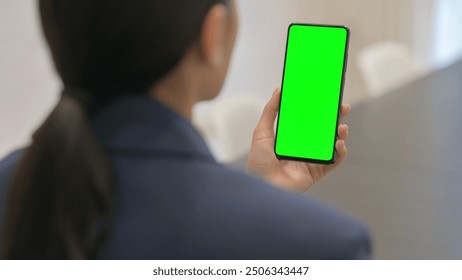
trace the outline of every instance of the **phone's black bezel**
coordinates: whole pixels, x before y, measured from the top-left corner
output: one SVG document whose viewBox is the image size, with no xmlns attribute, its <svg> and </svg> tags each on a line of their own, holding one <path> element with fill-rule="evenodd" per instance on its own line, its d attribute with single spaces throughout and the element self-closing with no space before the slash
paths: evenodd
<svg viewBox="0 0 462 280">
<path fill-rule="evenodd" d="M 334 144 L 333 149 L 332 158 L 329 160 L 323 160 L 308 158 L 302 158 L 283 155 L 279 155 L 276 151 L 277 141 L 278 137 L 279 117 L 283 92 L 284 81 L 289 39 L 290 34 L 290 30 L 292 26 L 310 26 L 319 27 L 336 28 L 340 28 L 345 29 L 347 33 L 345 50 L 344 57 L 344 61 L 339 101 L 338 108 L 336 125 L 336 129 L 338 128 L 341 115 L 341 111 L 343 100 L 343 94 L 347 68 L 350 30 L 347 26 L 337 25 L 316 24 L 306 23 L 291 23 L 288 28 L 284 61 L 283 72 L 282 76 L 281 89 L 281 94 L 279 104 L 278 117 L 276 127 L 275 141 L 274 148 L 274 152 L 276 156 L 279 160 L 291 160 L 307 162 L 329 165 L 335 163 L 336 157 L 336 153 L 335 144 L 338 137 L 338 133 L 335 134 Z"/>
</svg>

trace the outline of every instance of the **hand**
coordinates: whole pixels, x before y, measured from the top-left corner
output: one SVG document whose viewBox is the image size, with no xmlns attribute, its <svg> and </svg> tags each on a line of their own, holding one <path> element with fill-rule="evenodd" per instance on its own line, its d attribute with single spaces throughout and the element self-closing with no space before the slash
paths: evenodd
<svg viewBox="0 0 462 280">
<path fill-rule="evenodd" d="M 260 120 L 254 132 L 248 162 L 248 172 L 262 177 L 273 184 L 293 191 L 304 192 L 308 190 L 312 185 L 323 177 L 342 163 L 346 156 L 347 150 L 345 143 L 348 136 L 348 126 L 344 124 L 339 125 L 338 130 L 338 139 L 335 146 L 336 147 L 337 155 L 335 164 L 330 165 L 326 165 L 284 160 L 279 160 L 274 153 L 274 148 L 275 136 L 274 125 L 278 112 L 281 90 L 277 89 L 270 100 L 265 107 Z M 341 121 L 349 114 L 351 106 L 345 103 L 342 107 Z"/>
</svg>

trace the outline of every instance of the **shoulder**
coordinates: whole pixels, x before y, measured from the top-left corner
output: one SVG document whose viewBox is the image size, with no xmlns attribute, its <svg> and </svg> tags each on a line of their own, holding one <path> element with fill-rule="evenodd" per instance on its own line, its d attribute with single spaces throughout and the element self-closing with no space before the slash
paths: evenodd
<svg viewBox="0 0 462 280">
<path fill-rule="evenodd" d="M 221 165 L 200 162 L 190 163 L 177 161 L 175 165 L 174 175 L 165 169 L 168 164 L 148 168 L 150 176 L 156 176 L 155 182 L 169 185 L 168 190 L 162 190 L 162 196 L 167 197 L 175 208 L 170 211 L 166 220 L 173 221 L 180 212 L 183 220 L 177 223 L 184 227 L 190 242 L 184 242 L 181 254 L 183 258 L 193 258 L 218 259 L 222 258 L 243 259 L 361 259 L 370 258 L 370 239 L 368 231 L 360 222 L 340 211 L 307 196 L 286 191 L 275 187 L 257 177 L 233 170 Z M 158 188 L 148 188 L 156 193 L 146 197 L 159 197 Z M 162 211 L 156 208 L 153 212 Z M 133 192 L 132 184 L 129 191 Z M 152 207 L 158 207 L 151 203 Z"/>
<path fill-rule="evenodd" d="M 12 173 L 18 161 L 23 150 L 17 150 L 10 154 L 5 157 L 4 159 L 0 160 L 0 188 L 4 188 L 9 182 Z"/>
<path fill-rule="evenodd" d="M 2 220 L 6 196 L 7 191 L 12 175 L 13 171 L 16 166 L 21 154 L 23 150 L 18 150 L 10 154 L 0 161 L 0 221 Z"/>
<path fill-rule="evenodd" d="M 371 257 L 371 242 L 368 230 L 362 223 L 338 209 L 333 208 L 310 197 L 306 194 L 299 194 L 286 191 L 270 185 L 258 178 L 230 170 L 226 170 L 227 176 L 234 178 L 235 182 L 239 182 L 232 187 L 236 189 L 235 195 L 237 200 L 239 199 L 240 208 L 235 210 L 241 218 L 249 223 L 249 227 L 253 225 L 260 234 L 262 239 L 266 239 L 273 249 L 279 251 L 279 258 L 300 259 L 366 259 Z"/>
</svg>

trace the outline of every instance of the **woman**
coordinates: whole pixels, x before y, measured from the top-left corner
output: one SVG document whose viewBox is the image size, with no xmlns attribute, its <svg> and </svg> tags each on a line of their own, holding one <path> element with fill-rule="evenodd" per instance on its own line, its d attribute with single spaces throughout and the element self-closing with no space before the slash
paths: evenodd
<svg viewBox="0 0 462 280">
<path fill-rule="evenodd" d="M 271 186 L 276 185 L 290 190 L 305 191 L 335 166 L 330 167 L 276 160 L 273 151 L 274 127 L 280 92 L 275 92 L 265 109 L 254 135 L 247 171 L 263 179 L 230 170 L 216 163 L 202 139 L 190 123 L 192 108 L 196 102 L 213 98 L 219 93 L 226 75 L 236 35 L 237 17 L 234 1 L 218 0 L 39 0 L 43 28 L 57 71 L 64 84 L 61 99 L 47 119 L 34 135 L 32 146 L 12 154 L 0 163 L 0 200 L 5 206 L 1 213 L 1 257 L 15 259 L 103 258 L 108 259 L 294 259 L 368 258 L 370 254 L 368 232 L 355 221 L 315 201 Z M 336 145 L 339 165 L 346 155 L 347 126 L 341 124 Z M 349 106 L 343 106 L 344 115 L 348 114 Z"/>
</svg>

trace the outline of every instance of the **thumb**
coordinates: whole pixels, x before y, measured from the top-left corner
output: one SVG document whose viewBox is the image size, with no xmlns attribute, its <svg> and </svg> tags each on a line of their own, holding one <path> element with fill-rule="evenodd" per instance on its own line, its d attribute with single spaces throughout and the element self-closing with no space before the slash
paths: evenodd
<svg viewBox="0 0 462 280">
<path fill-rule="evenodd" d="M 266 135 L 271 134 L 269 135 L 274 135 L 274 124 L 278 113 L 281 91 L 278 87 L 274 92 L 271 98 L 265 106 L 263 112 L 255 130 L 255 133 L 258 134 L 262 133 Z"/>
</svg>

